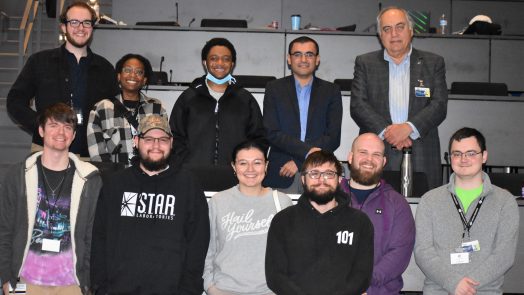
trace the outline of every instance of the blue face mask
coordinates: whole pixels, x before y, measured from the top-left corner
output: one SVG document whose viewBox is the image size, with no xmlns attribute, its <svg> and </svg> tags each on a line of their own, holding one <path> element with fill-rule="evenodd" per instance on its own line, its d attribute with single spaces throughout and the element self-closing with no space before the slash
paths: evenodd
<svg viewBox="0 0 524 295">
<path fill-rule="evenodd" d="M 206 76 L 206 79 L 209 80 L 214 83 L 217 84 L 221 85 L 226 83 L 232 80 L 235 82 L 236 80 L 231 76 L 233 75 L 229 74 L 225 77 L 221 79 L 219 79 L 215 77 L 210 73 L 208 72 Z"/>
</svg>

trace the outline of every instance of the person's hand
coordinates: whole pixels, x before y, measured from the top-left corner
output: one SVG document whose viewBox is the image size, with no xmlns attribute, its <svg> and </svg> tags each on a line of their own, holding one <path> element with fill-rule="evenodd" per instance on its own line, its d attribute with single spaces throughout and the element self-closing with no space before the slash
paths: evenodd
<svg viewBox="0 0 524 295">
<path fill-rule="evenodd" d="M 403 145 L 404 141 L 409 138 L 410 133 L 411 135 L 412 129 L 410 125 L 406 123 L 401 123 L 403 124 L 394 124 L 387 126 L 385 131 L 384 134 L 384 139 L 390 144 L 398 149 L 398 145 L 399 146 Z"/>
<path fill-rule="evenodd" d="M 291 160 L 289 161 L 281 167 L 280 172 L 279 171 L 280 176 L 289 177 L 294 177 L 294 175 L 298 172 L 298 168 L 293 160 Z"/>
<path fill-rule="evenodd" d="M 2 285 L 3 291 L 4 294 L 9 294 L 9 282 L 6 282 Z"/>
<path fill-rule="evenodd" d="M 307 158 L 311 153 L 316 152 L 321 150 L 321 148 L 315 147 L 314 147 L 310 149 L 307 154 L 306 157 Z"/>
<path fill-rule="evenodd" d="M 479 284 L 479 283 L 470 278 L 466 277 L 463 278 L 463 279 L 459 281 L 455 290 L 455 295 L 475 295 L 476 293 L 476 288 Z"/>
<path fill-rule="evenodd" d="M 396 149 L 400 151 L 401 150 L 404 148 L 407 148 L 412 146 L 412 142 L 411 138 L 407 137 L 404 141 L 400 142 L 397 146 L 395 146 Z"/>
</svg>

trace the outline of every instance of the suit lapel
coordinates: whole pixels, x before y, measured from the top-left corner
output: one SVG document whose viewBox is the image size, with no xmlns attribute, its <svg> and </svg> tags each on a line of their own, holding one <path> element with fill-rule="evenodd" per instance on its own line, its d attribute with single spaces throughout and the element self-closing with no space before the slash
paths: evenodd
<svg viewBox="0 0 524 295">
<path fill-rule="evenodd" d="M 311 89 L 309 105 L 308 110 L 308 114 L 306 130 L 306 139 L 310 129 L 310 127 L 312 123 L 313 118 L 315 117 L 314 113 L 321 100 L 323 99 L 319 86 L 318 79 L 315 77 L 313 77 L 312 87 Z"/>
<path fill-rule="evenodd" d="M 377 97 L 380 101 L 381 112 L 388 115 L 386 116 L 391 124 L 390 112 L 389 99 L 389 63 L 384 58 L 384 50 L 379 50 L 381 51 L 377 51 L 376 61 L 377 61 L 376 67 L 370 70 L 377 77 L 376 82 L 372 81 L 367 85 L 375 85 L 379 86 L 378 94 Z"/>
<path fill-rule="evenodd" d="M 298 126 L 299 134 L 300 132 L 300 116 L 298 102 L 298 98 L 296 93 L 295 80 L 293 76 L 291 74 L 287 87 L 286 92 L 287 90 L 287 95 L 285 96 L 289 101 L 292 106 L 293 112 L 293 114 L 295 118 L 295 122 L 297 122 Z"/>
<path fill-rule="evenodd" d="M 409 100 L 408 119 L 410 118 L 413 111 L 414 102 L 411 100 L 416 99 L 414 89 L 420 85 L 419 79 L 421 79 L 422 68 L 424 60 L 419 54 L 417 50 L 413 48 L 410 59 L 410 79 Z"/>
</svg>

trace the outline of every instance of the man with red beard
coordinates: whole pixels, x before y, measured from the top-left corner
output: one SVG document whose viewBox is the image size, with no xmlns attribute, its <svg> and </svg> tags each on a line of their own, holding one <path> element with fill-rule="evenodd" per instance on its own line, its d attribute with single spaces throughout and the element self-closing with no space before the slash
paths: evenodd
<svg viewBox="0 0 524 295">
<path fill-rule="evenodd" d="M 374 264 L 371 284 L 367 291 L 368 295 L 385 294 L 398 294 L 403 286 L 402 274 L 408 266 L 415 241 L 415 228 L 413 216 L 409 205 L 403 196 L 397 192 L 381 178 L 382 172 L 386 162 L 384 151 L 385 146 L 382 140 L 374 133 L 366 133 L 357 137 L 352 144 L 352 148 L 348 156 L 348 161 L 350 165 L 350 180 L 341 180 L 341 187 L 350 195 L 350 206 L 366 213 L 373 223 L 375 240 L 374 245 Z"/>
<path fill-rule="evenodd" d="M 103 99 L 114 97 L 119 91 L 113 66 L 104 58 L 92 52 L 88 45 L 92 38 L 93 28 L 97 19 L 96 13 L 86 2 L 74 2 L 62 11 L 60 18 L 60 30 L 65 36 L 65 43 L 58 48 L 40 51 L 30 56 L 9 92 L 7 96 L 6 107 L 11 117 L 27 131 L 33 134 L 33 141 L 32 151 L 42 150 L 42 140 L 39 136 L 36 120 L 37 115 L 51 105 L 61 102 L 70 106 L 76 113 L 77 123 L 76 136 L 70 147 L 69 151 L 84 157 L 89 157 L 86 133 L 87 121 L 90 111 L 95 103 Z M 32 109 L 33 97 L 36 111 Z"/>
<path fill-rule="evenodd" d="M 341 179 L 342 166 L 333 153 L 323 150 L 311 153 L 306 159 L 302 167 L 301 176 L 304 192 L 299 199 L 297 205 L 289 207 L 276 214 L 269 228 L 266 255 L 266 277 L 269 288 L 276 294 L 297 294 L 322 295 L 326 294 L 351 295 L 364 293 L 370 283 L 373 263 L 373 227 L 366 215 L 348 206 L 346 194 L 340 190 L 339 183 Z"/>
<path fill-rule="evenodd" d="M 191 294 L 200 295 L 203 291 L 203 269 L 209 242 L 209 223 L 207 203 L 203 192 L 190 173 L 181 167 L 180 159 L 170 160 L 173 137 L 166 117 L 153 113 L 143 118 L 139 124 L 138 133 L 134 140 L 138 156 L 132 160 L 133 165 L 112 175 L 104 184 L 97 208 L 93 231 L 91 272 L 93 288 L 96 294 Z"/>
</svg>

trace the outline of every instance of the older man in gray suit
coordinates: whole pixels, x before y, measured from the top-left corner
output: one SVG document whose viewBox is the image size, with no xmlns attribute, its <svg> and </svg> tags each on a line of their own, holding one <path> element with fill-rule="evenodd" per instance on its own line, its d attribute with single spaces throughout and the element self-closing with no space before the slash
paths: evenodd
<svg viewBox="0 0 524 295">
<path fill-rule="evenodd" d="M 442 176 L 440 156 L 440 144 L 437 127 L 445 119 L 447 110 L 447 88 L 445 78 L 445 65 L 442 57 L 431 53 L 414 49 L 411 44 L 413 33 L 412 22 L 404 8 L 388 7 L 380 12 L 377 18 L 377 30 L 384 49 L 356 57 L 350 104 L 351 116 L 360 128 L 360 133 L 373 132 L 379 135 L 386 142 L 386 157 L 390 160 L 384 170 L 400 170 L 403 149 L 411 147 L 413 155 L 413 170 L 426 173 L 430 189 L 442 185 Z"/>
</svg>

